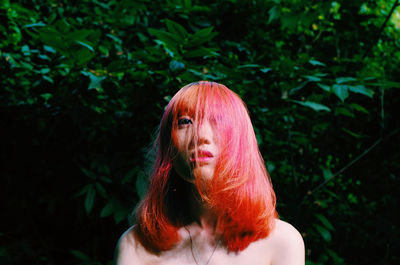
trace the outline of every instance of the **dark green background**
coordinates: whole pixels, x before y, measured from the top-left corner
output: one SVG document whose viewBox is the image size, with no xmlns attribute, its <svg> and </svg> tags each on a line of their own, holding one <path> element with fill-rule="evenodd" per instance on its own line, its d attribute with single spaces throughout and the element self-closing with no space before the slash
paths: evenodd
<svg viewBox="0 0 400 265">
<path fill-rule="evenodd" d="M 116 242 L 131 220 L 130 214 L 145 191 L 148 176 L 146 155 L 166 103 L 178 89 L 189 82 L 207 80 L 223 83 L 239 94 L 247 103 L 260 147 L 270 173 L 278 199 L 277 209 L 282 219 L 289 221 L 302 233 L 306 244 L 307 264 L 400 264 L 399 195 L 400 185 L 400 120 L 397 113 L 400 109 L 400 19 L 398 1 L 332 1 L 266 0 L 262 1 L 120 0 L 103 1 L 99 0 L 65 1 L 52 0 L 6 1 L 0 3 L 0 142 L 1 198 L 0 264 L 111 264 Z"/>
</svg>

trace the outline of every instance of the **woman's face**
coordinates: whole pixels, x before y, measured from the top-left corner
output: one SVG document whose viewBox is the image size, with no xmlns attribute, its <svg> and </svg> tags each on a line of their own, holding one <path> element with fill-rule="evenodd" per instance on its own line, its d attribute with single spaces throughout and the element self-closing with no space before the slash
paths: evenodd
<svg viewBox="0 0 400 265">
<path fill-rule="evenodd" d="M 195 124 L 195 120 L 189 115 L 183 115 L 178 117 L 174 130 L 173 141 L 178 155 L 173 159 L 173 166 L 176 172 L 184 179 L 190 182 L 194 183 L 194 176 L 200 177 L 206 179 L 211 179 L 213 176 L 217 160 L 219 153 L 219 149 L 217 145 L 213 126 L 209 121 L 205 120 L 200 124 Z M 194 135 L 194 125 L 198 126 L 197 132 L 198 134 L 196 138 Z"/>
</svg>

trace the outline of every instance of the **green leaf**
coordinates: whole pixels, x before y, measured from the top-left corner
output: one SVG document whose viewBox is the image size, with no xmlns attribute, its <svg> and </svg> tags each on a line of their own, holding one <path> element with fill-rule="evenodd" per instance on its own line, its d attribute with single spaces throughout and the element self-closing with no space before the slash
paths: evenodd
<svg viewBox="0 0 400 265">
<path fill-rule="evenodd" d="M 193 37 L 193 36 L 189 39 L 188 43 L 185 44 L 185 48 L 187 49 L 194 48 L 198 47 L 203 44 L 210 41 L 212 39 L 219 34 L 216 32 L 211 32 L 208 36 L 204 37 Z"/>
<path fill-rule="evenodd" d="M 264 66 L 257 64 L 246 64 L 244 65 L 240 65 L 237 67 L 238 69 L 247 68 L 260 68 Z"/>
<path fill-rule="evenodd" d="M 198 38 L 200 39 L 208 37 L 212 32 L 214 27 L 209 27 L 202 29 L 196 32 L 192 37 L 193 39 Z"/>
<path fill-rule="evenodd" d="M 54 96 L 50 93 L 42 93 L 44 94 L 40 94 L 40 95 L 46 102 L 51 98 Z"/>
<path fill-rule="evenodd" d="M 342 128 L 342 130 L 352 136 L 357 139 L 363 138 L 363 135 L 356 133 L 345 128 Z"/>
<path fill-rule="evenodd" d="M 280 15 L 281 21 L 282 29 L 287 29 L 285 28 L 293 29 L 297 26 L 299 21 L 300 21 L 300 17 L 299 14 L 296 14 L 292 12 L 288 13 L 284 13 L 281 17 Z"/>
<path fill-rule="evenodd" d="M 56 53 L 56 50 L 50 46 L 46 45 L 43 45 L 44 50 L 51 53 Z"/>
<path fill-rule="evenodd" d="M 192 6 L 192 0 L 184 0 L 184 6 L 186 9 L 190 9 Z"/>
<path fill-rule="evenodd" d="M 0 4 L 0 9 L 4 9 L 5 10 L 10 8 L 10 0 L 3 0 L 5 1 L 1 1 Z"/>
<path fill-rule="evenodd" d="M 208 6 L 202 5 L 204 6 L 194 5 L 193 5 L 191 9 L 193 12 L 202 13 L 207 14 L 205 13 L 210 13 L 212 10 L 212 8 Z"/>
<path fill-rule="evenodd" d="M 113 213 L 114 209 L 114 204 L 112 202 L 108 202 L 102 210 L 100 214 L 100 217 L 105 217 L 109 216 Z"/>
<path fill-rule="evenodd" d="M 314 226 L 322 237 L 326 242 L 330 242 L 331 240 L 331 233 L 326 228 L 321 226 L 317 224 L 314 225 Z"/>
<path fill-rule="evenodd" d="M 373 97 L 374 93 L 374 91 L 366 88 L 364 85 L 357 85 L 355 86 L 348 86 L 349 90 L 352 92 L 362 94 L 371 98 Z"/>
<path fill-rule="evenodd" d="M 51 77 L 44 75 L 43 74 L 42 78 L 47 81 L 53 84 L 54 82 L 54 81 Z"/>
<path fill-rule="evenodd" d="M 27 24 L 21 27 L 24 28 L 28 28 L 41 27 L 46 26 L 46 24 L 42 22 L 38 22 L 38 23 Z"/>
<path fill-rule="evenodd" d="M 326 64 L 323 63 L 316 60 L 310 59 L 309 62 L 311 65 L 316 66 L 324 66 L 325 68 Z"/>
<path fill-rule="evenodd" d="M 200 47 L 200 48 L 190 51 L 184 53 L 183 56 L 186 58 L 190 58 L 201 57 L 215 55 L 215 52 L 210 49 L 204 47 Z"/>
<path fill-rule="evenodd" d="M 39 54 L 38 57 L 39 58 L 43 60 L 51 61 L 51 58 L 46 55 L 42 54 Z"/>
<path fill-rule="evenodd" d="M 281 13 L 280 10 L 279 6 L 275 5 L 277 6 L 273 6 L 268 12 L 269 16 L 267 24 L 269 24 L 274 20 L 278 19 L 279 18 Z"/>
<path fill-rule="evenodd" d="M 336 95 L 343 103 L 348 96 L 349 96 L 348 87 L 347 85 L 343 85 L 335 84 L 332 86 L 332 90 L 335 95 Z"/>
<path fill-rule="evenodd" d="M 96 179 L 96 175 L 91 171 L 85 168 L 82 167 L 80 168 L 83 173 L 87 176 L 92 179 Z"/>
<path fill-rule="evenodd" d="M 221 79 L 226 78 L 226 74 L 218 72 L 216 72 L 213 74 L 206 74 L 200 71 L 199 71 L 192 69 L 188 69 L 187 71 L 193 74 L 197 77 L 204 80 L 208 80 L 207 79 L 216 81 Z"/>
<path fill-rule="evenodd" d="M 119 38 L 111 34 L 107 34 L 105 35 L 116 42 L 116 43 L 121 45 L 122 44 L 122 40 Z"/>
<path fill-rule="evenodd" d="M 75 41 L 76 43 L 87 48 L 88 49 L 93 52 L 95 51 L 93 47 L 88 44 L 81 41 Z"/>
<path fill-rule="evenodd" d="M 266 73 L 272 70 L 272 68 L 268 68 L 263 66 L 264 65 L 254 64 L 247 64 L 243 65 L 239 65 L 237 68 L 239 69 L 248 68 L 258 68 L 262 73 Z"/>
<path fill-rule="evenodd" d="M 152 35 L 153 35 L 160 41 L 175 55 L 179 54 L 178 53 L 178 43 L 181 41 L 175 37 L 173 34 L 159 30 L 155 29 L 148 29 L 148 32 Z"/>
<path fill-rule="evenodd" d="M 369 114 L 369 111 L 367 109 L 360 105 L 355 103 L 352 103 L 350 106 L 355 110 L 361 112 L 368 114 Z"/>
<path fill-rule="evenodd" d="M 181 40 L 182 41 L 186 38 L 188 34 L 185 28 L 176 22 L 172 21 L 173 20 L 166 19 L 166 25 L 169 32 L 175 35 L 179 36 L 179 37 Z"/>
<path fill-rule="evenodd" d="M 51 46 L 52 47 L 56 50 L 66 53 L 66 51 L 68 47 L 67 43 L 62 39 L 62 34 L 55 29 L 55 28 L 51 26 L 48 26 L 41 28 L 38 30 L 39 34 L 38 39 L 47 46 Z"/>
<path fill-rule="evenodd" d="M 305 82 L 300 83 L 298 86 L 291 89 L 290 88 L 289 94 L 292 95 L 296 93 L 298 91 L 304 87 L 310 82 L 307 81 L 303 81 Z"/>
<path fill-rule="evenodd" d="M 331 92 L 331 87 L 328 85 L 323 84 L 319 83 L 316 84 L 325 91 L 330 92 Z"/>
<path fill-rule="evenodd" d="M 112 179 L 108 178 L 110 177 L 101 176 L 100 179 L 105 182 L 108 183 L 112 183 Z"/>
<path fill-rule="evenodd" d="M 89 186 L 92 184 L 88 184 L 86 185 L 78 192 L 73 196 L 74 198 L 79 197 L 84 194 L 88 192 L 89 188 Z"/>
<path fill-rule="evenodd" d="M 169 45 L 176 46 L 180 41 L 179 37 L 169 32 L 166 32 L 161 30 L 153 29 L 149 28 L 148 31 L 151 35 L 153 35 L 159 39 L 161 41 Z"/>
<path fill-rule="evenodd" d="M 355 117 L 354 112 L 353 114 L 350 110 L 345 107 L 342 107 L 340 106 L 335 108 L 335 115 L 342 115 L 347 116 L 353 118 Z"/>
<path fill-rule="evenodd" d="M 330 108 L 322 104 L 314 102 L 308 101 L 304 101 L 306 102 L 301 101 L 291 100 L 291 101 L 303 106 L 310 108 L 316 111 L 326 111 L 330 112 L 331 111 Z"/>
<path fill-rule="evenodd" d="M 69 74 L 70 72 L 70 66 L 66 64 L 61 64 L 54 67 L 59 70 L 57 71 L 63 76 L 65 76 Z"/>
<path fill-rule="evenodd" d="M 74 41 L 81 41 L 86 39 L 90 34 L 94 32 L 95 31 L 87 30 L 78 30 L 74 31 L 65 35 L 64 37 L 69 40 Z"/>
<path fill-rule="evenodd" d="M 351 194 L 348 194 L 347 198 L 350 203 L 356 204 L 358 203 L 358 199 L 357 198 L 354 194 L 350 193 Z"/>
<path fill-rule="evenodd" d="M 314 73 L 314 76 L 320 77 L 324 77 L 328 75 L 327 73 L 317 72 L 318 73 Z"/>
<path fill-rule="evenodd" d="M 350 82 L 355 81 L 357 81 L 357 79 L 353 77 L 339 77 L 337 78 L 336 79 L 336 83 L 339 84 Z"/>
<path fill-rule="evenodd" d="M 311 82 L 317 82 L 321 81 L 321 78 L 316 76 L 306 75 L 304 76 L 302 77 L 304 77 L 310 81 Z"/>
<path fill-rule="evenodd" d="M 21 47 L 21 51 L 25 56 L 29 56 L 31 53 L 30 54 L 30 49 L 28 45 L 24 45 Z"/>
<path fill-rule="evenodd" d="M 188 49 L 192 48 L 196 48 L 205 43 L 209 41 L 219 34 L 216 32 L 212 32 L 213 28 L 214 27 L 207 27 L 209 28 L 205 28 L 198 31 L 194 34 L 189 37 L 189 41 L 185 44 L 185 48 Z"/>
<path fill-rule="evenodd" d="M 259 70 L 263 73 L 266 73 L 272 70 L 272 68 L 262 68 Z"/>
<path fill-rule="evenodd" d="M 316 215 L 315 213 L 315 217 L 318 218 L 325 227 L 326 228 L 329 230 L 333 231 L 334 229 L 333 225 L 332 224 L 326 217 L 322 215 L 317 213 Z"/>
<path fill-rule="evenodd" d="M 107 193 L 105 189 L 101 183 L 97 182 L 96 181 L 95 186 L 97 191 L 102 197 L 107 198 Z"/>
<path fill-rule="evenodd" d="M 102 88 L 101 83 L 105 78 L 106 80 L 106 76 L 98 76 L 90 72 L 85 71 L 81 71 L 82 74 L 89 77 L 90 81 L 90 83 L 88 87 L 88 90 L 92 90 L 93 89 L 101 93 L 105 91 Z"/>
<path fill-rule="evenodd" d="M 139 172 L 139 168 L 137 167 L 136 167 L 132 169 L 127 173 L 126 173 L 120 182 L 122 184 L 126 184 L 131 183 L 134 177 L 135 175 L 136 177 L 138 170 Z M 169 99 L 168 102 L 170 101 Z"/>
<path fill-rule="evenodd" d="M 119 210 L 121 211 L 114 212 L 114 220 L 116 224 L 120 223 L 121 221 L 127 217 L 127 212 L 123 210 Z"/>
<path fill-rule="evenodd" d="M 54 23 L 54 24 L 56 27 L 63 35 L 69 32 L 71 27 L 71 26 L 68 22 L 66 18 L 63 18 L 61 19 Z"/>
<path fill-rule="evenodd" d="M 96 192 L 92 184 L 90 186 L 89 184 L 88 190 L 86 195 L 85 204 L 85 209 L 87 214 L 89 214 L 91 211 L 93 207 L 95 198 Z"/>
<path fill-rule="evenodd" d="M 97 54 L 85 48 L 80 48 L 74 55 L 70 57 L 76 60 L 76 64 L 83 67 Z"/>
<path fill-rule="evenodd" d="M 323 168 L 323 175 L 325 180 L 330 179 L 333 175 L 330 169 L 328 168 Z"/>
<path fill-rule="evenodd" d="M 46 74 L 50 72 L 50 68 L 42 68 L 40 71 L 41 74 Z"/>
<path fill-rule="evenodd" d="M 29 70 L 33 70 L 33 65 L 29 63 L 23 62 L 25 61 L 20 61 L 19 63 L 22 68 Z"/>
</svg>

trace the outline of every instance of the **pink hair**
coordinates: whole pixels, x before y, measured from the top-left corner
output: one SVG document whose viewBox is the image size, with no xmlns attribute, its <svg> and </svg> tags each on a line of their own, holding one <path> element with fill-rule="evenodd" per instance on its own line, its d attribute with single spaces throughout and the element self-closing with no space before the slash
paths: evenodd
<svg viewBox="0 0 400 265">
<path fill-rule="evenodd" d="M 213 177 L 204 184 L 204 179 L 195 176 L 195 184 L 199 194 L 202 198 L 217 215 L 218 221 L 218 230 L 222 232 L 223 241 L 229 251 L 239 251 L 244 249 L 251 243 L 257 240 L 268 236 L 274 225 L 274 221 L 277 216 L 275 208 L 276 202 L 275 194 L 262 157 L 259 151 L 256 139 L 247 108 L 239 96 L 223 85 L 214 82 L 200 81 L 186 86 L 177 92 L 167 106 L 162 118 L 156 143 L 157 153 L 148 193 L 138 207 L 137 213 L 138 237 L 145 248 L 153 252 L 157 252 L 171 249 L 180 239 L 177 232 L 179 228 L 191 222 L 187 214 L 189 206 L 185 204 L 184 196 L 192 196 L 187 192 L 189 184 L 180 178 L 173 169 L 172 162 L 176 154 L 173 142 L 174 130 L 177 119 L 182 112 L 190 113 L 199 124 L 206 119 L 212 122 L 218 143 L 222 150 L 218 158 Z M 198 134 L 194 126 L 194 138 Z"/>
</svg>

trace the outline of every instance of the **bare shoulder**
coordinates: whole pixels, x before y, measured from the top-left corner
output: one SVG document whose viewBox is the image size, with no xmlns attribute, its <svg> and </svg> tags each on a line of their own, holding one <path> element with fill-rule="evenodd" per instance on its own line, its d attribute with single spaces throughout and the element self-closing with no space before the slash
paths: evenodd
<svg viewBox="0 0 400 265">
<path fill-rule="evenodd" d="M 135 236 L 135 227 L 133 226 L 123 233 L 119 240 L 117 244 L 116 250 L 115 261 L 114 263 L 117 265 L 137 265 L 141 264 L 140 262 L 140 258 L 138 252 L 138 246 L 139 244 Z"/>
<path fill-rule="evenodd" d="M 279 240 L 284 242 L 282 243 L 290 243 L 286 241 L 301 243 L 302 244 L 303 244 L 303 240 L 301 235 L 300 234 L 297 229 L 290 224 L 284 221 L 277 219 L 276 218 L 275 227 L 273 231 L 275 233 L 275 237 Z"/>
<path fill-rule="evenodd" d="M 270 236 L 271 243 L 274 250 L 272 260 L 273 265 L 305 265 L 305 251 L 304 242 L 302 237 L 298 230 L 288 223 L 277 219 L 275 225 L 275 227 Z"/>
</svg>

